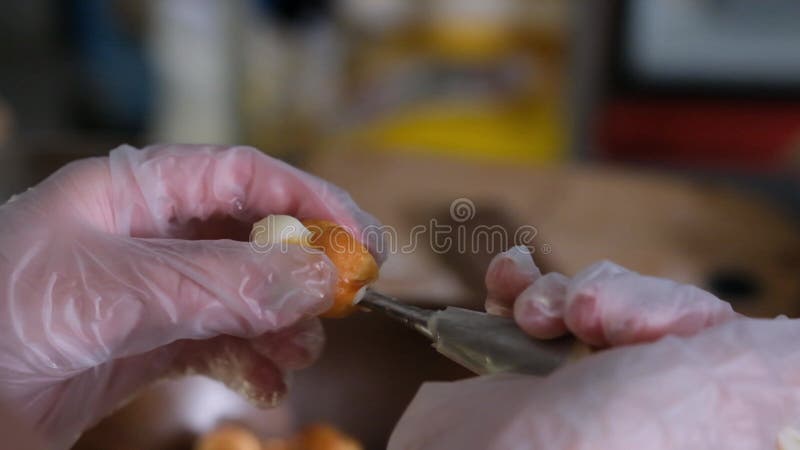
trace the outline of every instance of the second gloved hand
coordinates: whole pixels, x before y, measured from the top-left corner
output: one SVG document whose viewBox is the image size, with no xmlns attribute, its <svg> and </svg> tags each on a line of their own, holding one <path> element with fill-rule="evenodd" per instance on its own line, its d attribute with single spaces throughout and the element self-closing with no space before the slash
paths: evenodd
<svg viewBox="0 0 800 450">
<path fill-rule="evenodd" d="M 667 334 L 690 335 L 700 330 L 738 317 L 729 304 L 701 289 L 666 279 L 641 275 L 607 261 L 596 263 L 570 278 L 555 272 L 542 275 L 534 263 L 531 253 L 523 247 L 515 247 L 494 257 L 486 274 L 487 297 L 486 310 L 492 313 L 513 316 L 520 327 L 533 337 L 547 339 L 570 333 L 594 347 L 607 347 L 655 340 Z"/>
<path fill-rule="evenodd" d="M 798 320 L 735 319 L 689 337 L 668 336 L 654 343 L 626 346 L 598 352 L 565 367 L 545 378 L 517 375 L 481 377 L 453 383 L 428 383 L 422 387 L 395 429 L 388 447 L 392 450 L 474 448 L 493 450 L 566 450 L 612 449 L 619 450 L 795 449 L 800 447 L 800 329 Z"/>
<path fill-rule="evenodd" d="M 496 257 L 487 274 L 487 310 L 510 315 L 531 335 L 544 339 L 569 332 L 598 347 L 621 346 L 598 352 L 542 378 L 518 375 L 482 377 L 454 383 L 429 383 L 423 386 L 399 423 L 390 441 L 390 449 L 439 449 L 462 448 L 507 449 L 733 449 L 800 448 L 800 328 L 800 321 L 787 319 L 761 320 L 742 318 L 729 305 L 701 289 L 658 278 L 643 276 L 607 262 L 598 263 L 571 278 L 558 274 L 541 275 L 527 251 L 517 247 Z"/>
</svg>

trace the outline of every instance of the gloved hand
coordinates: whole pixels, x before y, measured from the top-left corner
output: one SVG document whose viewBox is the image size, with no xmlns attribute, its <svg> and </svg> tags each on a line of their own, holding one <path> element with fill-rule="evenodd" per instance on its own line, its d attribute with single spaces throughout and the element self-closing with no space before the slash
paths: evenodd
<svg viewBox="0 0 800 450">
<path fill-rule="evenodd" d="M 285 390 L 284 372 L 310 364 L 320 350 L 323 339 L 319 323 L 309 318 L 329 307 L 337 274 L 325 255 L 295 246 L 255 251 L 247 241 L 250 224 L 264 216 L 275 213 L 333 220 L 356 232 L 375 222 L 341 190 L 249 147 L 177 146 L 154 146 L 139 150 L 124 145 L 112 151 L 109 157 L 83 160 L 67 165 L 39 185 L 12 199 L 0 209 L 0 398 L 13 405 L 55 447 L 67 447 L 88 427 L 152 380 L 173 373 L 203 373 L 220 379 L 259 402 L 274 403 Z M 228 237 L 242 240 L 191 240 Z"/>
<path fill-rule="evenodd" d="M 490 313 L 513 316 L 520 327 L 533 337 L 545 339 L 556 337 L 570 332 L 588 344 L 598 347 L 614 346 L 654 340 L 667 334 L 690 335 L 700 330 L 737 317 L 729 303 L 721 301 L 713 295 L 696 287 L 654 277 L 643 276 L 607 261 L 602 261 L 587 268 L 571 278 L 555 272 L 541 275 L 526 247 L 514 247 L 494 257 L 488 268 L 486 278 L 487 293 L 486 308 Z"/>
<path fill-rule="evenodd" d="M 597 264 L 571 279 L 555 275 L 541 276 L 527 256 L 517 249 L 496 258 L 487 276 L 490 310 L 513 311 L 515 319 L 533 335 L 558 335 L 566 329 L 597 345 L 628 345 L 595 353 L 544 378 L 516 375 L 483 377 L 452 383 L 430 383 L 423 386 L 400 421 L 391 438 L 389 449 L 430 449 L 471 448 L 496 449 L 738 449 L 797 448 L 800 442 L 800 321 L 787 319 L 761 320 L 738 317 L 727 304 L 698 289 L 657 278 L 641 276 L 609 263 Z"/>
</svg>

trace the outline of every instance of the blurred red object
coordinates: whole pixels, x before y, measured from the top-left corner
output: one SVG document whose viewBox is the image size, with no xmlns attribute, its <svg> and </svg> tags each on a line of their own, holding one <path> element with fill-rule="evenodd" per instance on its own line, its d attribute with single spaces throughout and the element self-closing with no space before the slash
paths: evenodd
<svg viewBox="0 0 800 450">
<path fill-rule="evenodd" d="M 780 168 L 796 161 L 800 153 L 800 104 L 764 102 L 693 100 L 637 100 L 613 100 L 605 109 L 600 119 L 598 140 L 604 159 L 641 162 L 653 162 L 685 167 L 740 169 L 751 171 L 767 171 Z"/>
</svg>

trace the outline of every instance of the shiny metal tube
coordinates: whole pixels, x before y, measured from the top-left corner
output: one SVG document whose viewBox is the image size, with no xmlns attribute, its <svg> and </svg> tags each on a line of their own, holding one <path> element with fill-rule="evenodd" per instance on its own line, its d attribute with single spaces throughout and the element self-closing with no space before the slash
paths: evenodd
<svg viewBox="0 0 800 450">
<path fill-rule="evenodd" d="M 583 347 L 572 337 L 550 340 L 537 340 L 526 335 L 511 319 L 455 307 L 448 307 L 442 310 L 432 310 L 406 305 L 389 296 L 369 290 L 359 304 L 369 310 L 382 312 L 416 330 L 430 339 L 437 351 L 457 363 L 478 374 L 487 374 L 508 372 L 541 375 L 546 375 L 562 365 Z"/>
</svg>

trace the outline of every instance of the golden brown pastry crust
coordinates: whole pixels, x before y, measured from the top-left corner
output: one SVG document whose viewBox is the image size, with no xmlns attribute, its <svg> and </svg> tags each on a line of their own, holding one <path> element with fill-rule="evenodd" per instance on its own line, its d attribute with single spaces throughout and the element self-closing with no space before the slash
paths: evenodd
<svg viewBox="0 0 800 450">
<path fill-rule="evenodd" d="M 365 246 L 343 227 L 335 223 L 324 220 L 303 220 L 302 224 L 312 233 L 308 243 L 314 247 L 322 249 L 337 268 L 338 272 L 338 280 L 332 307 L 321 316 L 328 318 L 339 318 L 347 316 L 356 310 L 355 301 L 359 291 L 377 279 L 379 270 L 377 263 Z"/>
<path fill-rule="evenodd" d="M 279 243 L 307 246 L 323 251 L 336 267 L 338 275 L 333 304 L 330 309 L 320 316 L 327 318 L 339 318 L 347 316 L 356 310 L 356 303 L 366 286 L 377 279 L 379 270 L 378 264 L 365 246 L 345 228 L 331 221 L 310 219 L 299 221 L 291 216 L 273 215 L 265 218 L 253 225 L 250 241 L 255 245 L 263 248 Z"/>
</svg>

